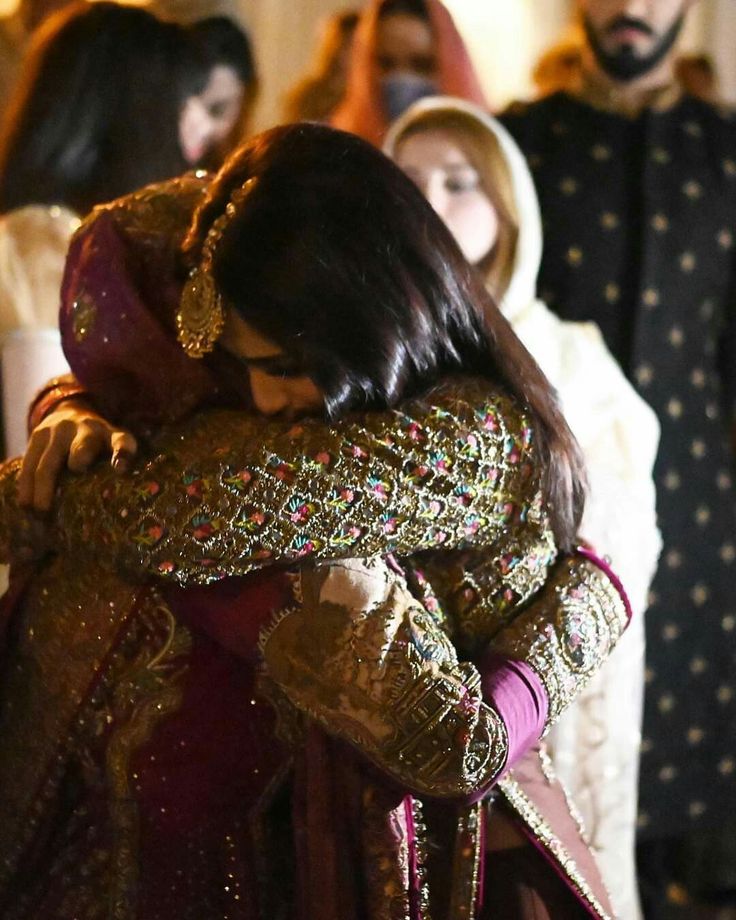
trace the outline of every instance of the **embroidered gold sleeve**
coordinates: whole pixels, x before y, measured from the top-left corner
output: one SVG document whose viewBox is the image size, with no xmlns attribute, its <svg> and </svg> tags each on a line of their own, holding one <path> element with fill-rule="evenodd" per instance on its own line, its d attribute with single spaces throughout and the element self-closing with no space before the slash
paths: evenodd
<svg viewBox="0 0 736 920">
<path fill-rule="evenodd" d="M 266 564 L 305 558 L 341 558 L 494 542 L 500 534 L 545 529 L 545 519 L 528 511 L 540 503 L 534 444 L 529 422 L 510 399 L 490 391 L 486 381 L 467 381 L 437 390 L 430 403 L 416 402 L 394 412 L 364 414 L 331 426 L 312 420 L 289 428 L 239 413 L 216 411 L 202 414 L 157 439 L 154 457 L 124 478 L 106 469 L 67 482 L 60 499 L 58 520 L 61 543 L 82 557 L 91 557 L 133 575 L 154 573 L 182 584 L 207 583 L 228 575 L 242 575 Z"/>
<path fill-rule="evenodd" d="M 414 557 L 406 564 L 417 570 L 422 582 L 430 586 L 432 596 L 445 615 L 454 644 L 465 654 L 472 657 L 487 646 L 497 633 L 517 616 L 519 612 L 544 586 L 557 554 L 553 535 L 539 506 L 530 506 L 528 513 L 528 523 L 537 520 L 538 527 L 510 528 L 493 543 L 482 548 L 472 547 L 461 551 L 427 552 Z"/>
<path fill-rule="evenodd" d="M 547 585 L 536 600 L 496 636 L 492 644 L 495 651 L 531 665 L 543 682 L 549 701 L 547 728 L 551 726 L 578 695 L 608 657 L 628 625 L 628 608 L 623 595 L 608 573 L 584 555 L 576 554 L 562 559 L 551 574 Z"/>
<path fill-rule="evenodd" d="M 299 572 L 300 603 L 276 615 L 274 624 L 265 630 L 260 644 L 268 676 L 299 710 L 315 719 L 331 733 L 348 741 L 398 782 L 420 794 L 461 798 L 481 791 L 493 782 L 505 765 L 509 743 L 504 725 L 497 712 L 482 702 L 479 674 L 472 664 L 459 662 L 453 646 L 428 612 L 410 594 L 403 579 L 395 575 L 381 559 L 354 559 L 303 567 Z"/>
</svg>

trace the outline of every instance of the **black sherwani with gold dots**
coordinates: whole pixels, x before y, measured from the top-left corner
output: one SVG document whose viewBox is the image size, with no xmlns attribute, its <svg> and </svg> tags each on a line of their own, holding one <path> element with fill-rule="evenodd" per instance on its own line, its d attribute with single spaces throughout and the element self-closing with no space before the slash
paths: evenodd
<svg viewBox="0 0 736 920">
<path fill-rule="evenodd" d="M 503 119 L 529 159 L 540 199 L 545 229 L 545 249 L 539 283 L 539 295 L 564 319 L 597 321 L 608 344 L 634 385 L 657 413 L 663 430 L 655 475 L 664 548 L 647 615 L 648 661 L 640 798 L 641 834 L 676 835 L 736 813 L 736 505 L 730 431 L 736 420 L 736 124 L 712 106 L 684 96 L 665 111 L 647 110 L 632 118 L 604 111 L 563 92 L 538 102 L 512 108 Z"/>
</svg>

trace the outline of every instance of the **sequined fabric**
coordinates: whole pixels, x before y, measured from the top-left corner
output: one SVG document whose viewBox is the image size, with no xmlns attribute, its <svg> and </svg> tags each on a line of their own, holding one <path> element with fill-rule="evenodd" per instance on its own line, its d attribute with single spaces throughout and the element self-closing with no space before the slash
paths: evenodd
<svg viewBox="0 0 736 920">
<path fill-rule="evenodd" d="M 118 477 L 110 469 L 67 482 L 59 503 L 59 541 L 73 553 L 97 559 L 137 578 L 149 573 L 182 584 L 209 583 L 228 575 L 242 575 L 273 561 L 377 555 L 387 552 L 408 553 L 423 549 L 509 541 L 512 555 L 533 544 L 545 549 L 517 566 L 543 570 L 548 563 L 551 540 L 547 518 L 541 511 L 536 452 L 529 420 L 506 397 L 490 392 L 485 381 L 467 381 L 443 387 L 425 402 L 413 403 L 393 413 L 361 415 L 331 427 L 308 421 L 289 428 L 240 413 L 212 411 L 166 433 L 154 443 L 153 458 L 128 477 Z M 0 482 L 0 544 L 7 546 L 14 533 L 12 475 Z"/>
<path fill-rule="evenodd" d="M 453 645 L 408 591 L 400 578 L 380 560 L 351 560 L 304 568 L 300 574 L 302 606 L 279 613 L 275 624 L 264 637 L 262 649 L 269 675 L 284 689 L 292 702 L 335 734 L 349 740 L 400 784 L 421 794 L 457 797 L 477 793 L 492 782 L 505 764 L 507 748 L 506 728 L 496 712 L 483 704 L 478 671 L 469 663 L 459 663 Z"/>
<path fill-rule="evenodd" d="M 578 694 L 607 658 L 626 628 L 628 621 L 626 603 L 612 581 L 590 560 L 578 555 L 563 559 L 545 588 L 546 603 L 542 600 L 519 615 L 494 641 L 494 650 L 532 665 L 542 680 L 548 693 L 549 705 L 547 725 L 551 725 Z"/>
</svg>

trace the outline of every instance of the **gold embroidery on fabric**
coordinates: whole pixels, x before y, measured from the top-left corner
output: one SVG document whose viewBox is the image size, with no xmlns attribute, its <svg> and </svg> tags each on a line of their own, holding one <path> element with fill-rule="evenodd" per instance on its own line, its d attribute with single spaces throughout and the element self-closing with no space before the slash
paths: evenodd
<svg viewBox="0 0 736 920">
<path fill-rule="evenodd" d="M 608 657 L 627 625 L 626 607 L 619 593 L 609 578 L 594 564 L 580 555 L 564 558 L 558 566 L 539 600 L 518 616 L 516 620 L 499 634 L 494 642 L 494 650 L 531 665 L 544 684 L 548 697 L 547 729 L 551 726 Z"/>
<path fill-rule="evenodd" d="M 428 833 L 424 815 L 424 808 L 422 802 L 417 797 L 412 797 L 412 808 L 415 836 L 417 880 L 419 887 L 419 906 L 422 920 L 432 920 L 430 909 L 430 892 L 427 868 L 428 852 Z"/>
<path fill-rule="evenodd" d="M 436 796 L 471 794 L 494 779 L 505 763 L 508 743 L 505 725 L 497 713 L 483 704 L 479 673 L 471 664 L 458 662 L 454 647 L 432 618 L 407 591 L 401 579 L 379 558 L 321 564 L 301 570 L 303 606 L 275 613 L 274 622 L 264 629 L 261 647 L 269 677 L 278 684 L 298 708 L 355 745 L 407 787 Z"/>
<path fill-rule="evenodd" d="M 364 854 L 363 861 L 366 877 L 367 916 L 372 920 L 410 920 L 409 888 L 410 884 L 410 856 L 408 844 L 409 831 L 403 802 L 393 807 L 387 804 L 385 794 L 376 786 L 366 786 L 363 791 L 361 833 Z M 394 793 L 390 798 L 395 801 Z"/>
<path fill-rule="evenodd" d="M 160 634 L 162 639 L 158 648 L 145 649 L 129 670 L 115 686 L 113 706 L 120 724 L 111 734 L 106 753 L 110 795 L 110 815 L 113 829 L 112 886 L 109 898 L 110 920 L 134 920 L 138 861 L 138 812 L 134 793 L 131 787 L 130 764 L 132 756 L 151 738 L 157 725 L 180 706 L 182 698 L 180 680 L 185 664 L 185 657 L 191 648 L 191 637 L 187 630 L 177 625 L 172 613 L 159 597 L 152 594 L 137 615 L 152 634 Z"/>
<path fill-rule="evenodd" d="M 475 917 L 481 864 L 484 852 L 483 841 L 483 826 L 482 811 L 486 806 L 482 801 L 471 806 L 462 808 L 458 816 L 452 882 L 451 906 L 448 915 L 455 920 L 471 920 Z"/>
<path fill-rule="evenodd" d="M 269 562 L 415 552 L 424 549 L 494 543 L 504 533 L 520 537 L 527 531 L 543 542 L 548 523 L 530 510 L 540 502 L 533 435 L 526 419 L 509 399 L 489 392 L 486 381 L 467 381 L 446 386 L 432 395 L 432 404 L 414 403 L 400 411 L 360 416 L 332 426 L 310 420 L 290 428 L 226 411 L 212 412 L 165 434 L 154 446 L 155 459 L 128 478 L 103 473 L 68 482 L 61 503 L 60 525 L 73 550 L 83 556 L 91 553 L 140 577 L 144 570 L 183 584 L 209 583 L 227 575 L 243 575 Z"/>
<path fill-rule="evenodd" d="M 85 729 L 85 715 L 80 711 L 111 648 L 134 605 L 136 591 L 112 574 L 81 567 L 76 560 L 60 556 L 35 577 L 27 592 L 18 625 L 18 641 L 7 664 L 5 690 L 0 717 L 3 744 L 0 748 L 0 787 L 5 791 L 0 800 L 0 850 L 4 857 L 0 865 L 0 888 L 6 884 L 29 841 L 37 830 L 47 804 L 54 795 L 71 751 L 78 747 L 77 735 Z"/>
<path fill-rule="evenodd" d="M 511 775 L 499 781 L 498 787 L 508 803 L 532 832 L 536 840 L 540 842 L 562 869 L 577 893 L 589 906 L 601 920 L 613 920 L 596 897 L 579 868 L 561 841 L 555 834 L 543 816 Z"/>
</svg>

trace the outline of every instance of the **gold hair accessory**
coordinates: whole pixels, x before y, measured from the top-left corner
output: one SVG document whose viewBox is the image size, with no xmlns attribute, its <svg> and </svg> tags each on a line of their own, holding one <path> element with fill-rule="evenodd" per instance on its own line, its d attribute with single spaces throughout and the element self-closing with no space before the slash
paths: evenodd
<svg viewBox="0 0 736 920">
<path fill-rule="evenodd" d="M 212 272 L 214 254 L 228 225 L 237 213 L 238 207 L 246 196 L 255 179 L 251 178 L 233 192 L 223 214 L 214 221 L 204 241 L 200 264 L 191 271 L 183 289 L 176 318 L 177 339 L 189 357 L 200 358 L 212 351 L 223 330 L 225 321 L 225 304 Z"/>
</svg>

